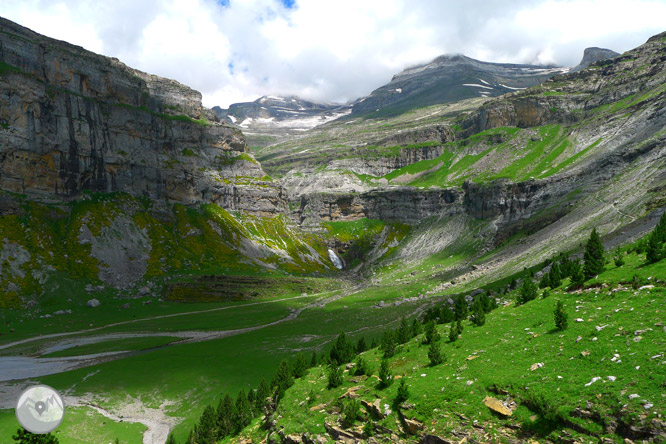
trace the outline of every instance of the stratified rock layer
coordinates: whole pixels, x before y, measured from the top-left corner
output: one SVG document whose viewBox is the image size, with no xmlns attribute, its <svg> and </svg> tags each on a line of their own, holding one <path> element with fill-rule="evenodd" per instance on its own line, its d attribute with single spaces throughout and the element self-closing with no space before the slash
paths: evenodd
<svg viewBox="0 0 666 444">
<path fill-rule="evenodd" d="M 68 199 L 75 197 L 84 191 L 101 192 L 127 192 L 134 195 L 186 203 L 215 202 L 228 209 L 271 215 L 284 210 L 279 188 L 267 180 L 261 180 L 265 175 L 260 166 L 249 153 L 242 132 L 219 122 L 214 113 L 201 105 L 201 94 L 177 82 L 131 69 L 117 60 L 95 54 L 78 47 L 42 36 L 4 19 L 0 19 L 0 166 L 0 188 L 15 192 Z"/>
</svg>

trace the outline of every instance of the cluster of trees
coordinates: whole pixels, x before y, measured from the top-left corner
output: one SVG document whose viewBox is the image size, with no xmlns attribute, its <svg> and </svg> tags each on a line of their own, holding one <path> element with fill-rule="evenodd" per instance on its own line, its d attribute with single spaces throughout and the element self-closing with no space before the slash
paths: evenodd
<svg viewBox="0 0 666 444">
<path fill-rule="evenodd" d="M 264 378 L 256 389 L 250 389 L 247 393 L 242 389 L 234 399 L 228 395 L 221 399 L 217 407 L 207 406 L 187 439 L 186 444 L 212 444 L 227 437 L 236 435 L 244 428 L 249 425 L 254 418 L 262 414 L 267 406 L 275 408 L 288 388 L 293 385 L 294 379 L 304 376 L 308 369 L 317 365 L 317 356 L 313 352 L 312 357 L 309 361 L 304 354 L 299 354 L 294 363 L 290 365 L 286 359 L 281 362 L 269 385 Z M 176 444 L 175 438 L 170 434 L 166 444 Z"/>
<path fill-rule="evenodd" d="M 13 441 L 19 444 L 59 444 L 58 438 L 50 433 L 46 434 L 34 434 L 22 428 L 17 430 L 17 434 L 12 436 Z"/>
</svg>

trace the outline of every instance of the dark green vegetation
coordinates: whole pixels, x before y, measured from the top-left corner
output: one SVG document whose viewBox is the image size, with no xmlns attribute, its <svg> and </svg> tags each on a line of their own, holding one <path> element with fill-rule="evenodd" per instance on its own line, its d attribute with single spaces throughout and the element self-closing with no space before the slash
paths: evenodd
<svg viewBox="0 0 666 444">
<path fill-rule="evenodd" d="M 17 430 L 17 434 L 12 437 L 15 442 L 19 444 L 58 444 L 59 442 L 57 438 L 51 434 L 34 434 L 27 431 L 22 428 Z"/>
<path fill-rule="evenodd" d="M 474 439 L 493 439 L 502 442 L 508 431 L 520 425 L 519 440 L 546 439 L 558 442 L 566 438 L 623 443 L 626 436 L 647 438 L 660 432 L 651 425 L 666 405 L 660 386 L 664 344 L 661 304 L 666 296 L 666 260 L 644 267 L 645 254 L 634 253 L 637 243 L 621 249 L 627 263 L 620 267 L 609 266 L 593 280 L 586 281 L 582 289 L 567 292 L 568 278 L 564 278 L 562 286 L 552 290 L 559 300 L 553 320 L 553 298 L 531 300 L 517 307 L 509 302 L 521 296 L 517 290 L 503 297 L 503 306 L 489 314 L 485 326 L 467 325 L 458 341 L 441 345 L 449 359 L 440 364 L 432 364 L 432 347 L 425 346 L 425 336 L 411 339 L 388 360 L 379 348 L 361 354 L 373 370 L 370 377 L 357 378 L 345 370 L 342 385 L 326 386 L 321 377 L 324 367 L 314 367 L 289 390 L 271 418 L 278 418 L 275 425 L 263 432 L 260 419 L 240 435 L 257 441 L 272 430 L 283 429 L 284 435 L 297 434 L 326 435 L 324 424 L 335 424 L 354 433 L 395 434 L 407 442 L 418 441 L 399 417 L 427 425 L 427 433 L 447 437 L 454 433 L 466 433 Z M 339 418 L 335 406 L 345 405 L 339 396 L 351 390 L 360 396 L 361 405 L 370 406 L 377 398 L 380 404 L 398 405 L 409 400 L 414 406 L 378 419 L 370 407 L 363 408 L 354 423 Z M 515 400 L 512 417 L 498 416 L 482 404 L 486 396 Z M 653 285 L 636 291 L 626 286 L 636 272 Z M 584 319 L 566 327 L 566 311 Z M 304 406 L 301 402 L 307 392 L 317 398 Z M 358 424 L 359 420 L 379 427 Z M 391 384 L 399 376 L 400 384 Z M 631 433 L 626 424 L 633 424 Z"/>
</svg>

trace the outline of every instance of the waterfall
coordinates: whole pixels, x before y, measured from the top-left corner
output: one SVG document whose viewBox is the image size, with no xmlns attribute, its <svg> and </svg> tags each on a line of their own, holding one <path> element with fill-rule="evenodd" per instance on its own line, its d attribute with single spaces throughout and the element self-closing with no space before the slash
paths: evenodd
<svg viewBox="0 0 666 444">
<path fill-rule="evenodd" d="M 335 267 L 341 270 L 344 266 L 344 262 L 339 257 L 336 253 L 336 252 L 331 249 L 328 249 L 328 252 L 330 259 L 333 263 Z"/>
</svg>

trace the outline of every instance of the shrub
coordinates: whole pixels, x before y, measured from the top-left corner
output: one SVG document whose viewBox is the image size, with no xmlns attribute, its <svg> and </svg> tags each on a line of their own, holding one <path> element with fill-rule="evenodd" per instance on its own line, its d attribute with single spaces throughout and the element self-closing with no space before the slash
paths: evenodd
<svg viewBox="0 0 666 444">
<path fill-rule="evenodd" d="M 472 314 L 471 320 L 473 324 L 477 326 L 481 326 L 485 324 L 485 311 L 480 301 L 477 300 L 473 305 Z"/>
<path fill-rule="evenodd" d="M 328 381 L 327 388 L 330 389 L 339 387 L 343 382 L 343 375 L 342 368 L 337 366 L 336 364 L 330 364 L 328 372 Z"/>
<path fill-rule="evenodd" d="M 354 349 L 351 343 L 347 339 L 344 332 L 339 335 L 334 344 L 329 356 L 330 362 L 335 362 L 339 365 L 350 362 L 353 358 L 354 354 Z"/>
<path fill-rule="evenodd" d="M 516 302 L 518 305 L 522 305 L 530 301 L 535 299 L 537 295 L 537 287 L 531 279 L 526 277 L 523 282 Z"/>
<path fill-rule="evenodd" d="M 562 301 L 558 299 L 556 307 L 554 311 L 554 317 L 555 325 L 558 330 L 565 330 L 568 326 L 568 314 L 564 311 L 564 307 Z"/>
<path fill-rule="evenodd" d="M 424 339 L 423 343 L 427 345 L 428 344 L 439 341 L 440 337 L 439 333 L 434 322 L 435 321 L 431 321 L 426 324 L 425 331 Z"/>
<path fill-rule="evenodd" d="M 458 338 L 460 333 L 458 329 L 457 324 L 453 322 L 452 321 L 450 325 L 449 336 L 449 341 L 451 342 L 455 342 Z"/>
<path fill-rule="evenodd" d="M 618 247 L 615 251 L 614 258 L 614 263 L 616 267 L 620 267 L 624 265 L 625 263 L 621 250 Z"/>
<path fill-rule="evenodd" d="M 396 341 L 394 332 L 390 329 L 387 329 L 384 333 L 381 342 L 380 348 L 382 351 L 385 358 L 391 357 L 395 354 L 396 350 Z"/>
<path fill-rule="evenodd" d="M 360 401 L 357 399 L 351 399 L 344 403 L 342 407 L 342 411 L 343 421 L 349 426 L 353 425 L 355 421 L 361 419 L 360 405 Z"/>
<path fill-rule="evenodd" d="M 367 361 L 364 360 L 362 356 L 358 356 L 355 362 L 353 373 L 356 376 L 368 375 L 370 373 L 369 370 Z"/>
<path fill-rule="evenodd" d="M 379 372 L 379 387 L 383 389 L 384 388 L 388 387 L 392 384 L 393 380 L 393 376 L 390 370 L 388 360 L 385 358 L 382 360 Z"/>
<path fill-rule="evenodd" d="M 409 392 L 404 378 L 402 378 L 399 385 L 396 396 L 393 403 L 394 407 L 399 408 L 399 406 L 409 398 Z"/>
<path fill-rule="evenodd" d="M 372 437 L 374 434 L 374 423 L 370 418 L 369 420 L 365 422 L 363 426 L 362 431 L 365 437 Z"/>
<path fill-rule="evenodd" d="M 435 366 L 441 364 L 444 360 L 439 343 L 431 343 L 430 347 L 428 351 L 428 356 L 431 366 Z"/>
</svg>

